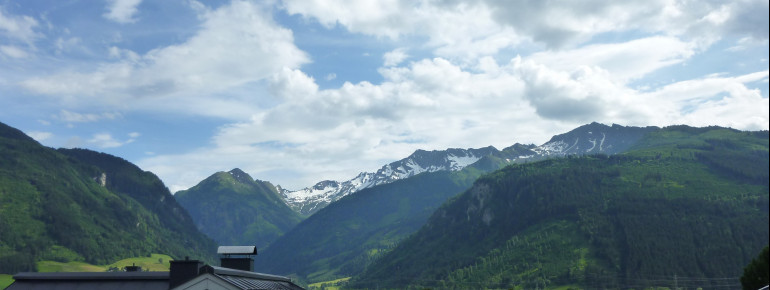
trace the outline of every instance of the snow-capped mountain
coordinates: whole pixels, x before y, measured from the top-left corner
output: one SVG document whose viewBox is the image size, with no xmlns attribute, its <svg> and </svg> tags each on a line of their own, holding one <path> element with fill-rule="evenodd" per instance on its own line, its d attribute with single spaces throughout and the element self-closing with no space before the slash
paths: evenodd
<svg viewBox="0 0 770 290">
<path fill-rule="evenodd" d="M 579 127 L 569 132 L 562 134 L 553 136 L 548 142 L 532 150 L 540 155 L 550 157 L 577 154 L 614 154 L 622 152 L 626 150 L 646 133 L 659 128 L 655 127 L 626 127 L 615 124 L 609 126 L 594 122 L 590 124 Z"/>
<path fill-rule="evenodd" d="M 474 149 L 449 149 L 441 151 L 433 151 L 417 150 L 407 158 L 385 165 L 376 172 L 362 172 L 352 179 L 342 182 L 326 180 L 322 181 L 311 187 L 295 191 L 291 191 L 277 187 L 289 206 L 304 215 L 309 215 L 332 202 L 337 200 L 351 193 L 367 188 L 411 177 L 420 173 L 450 170 L 456 171 L 476 162 L 483 157 L 500 151 L 490 145 L 489 147 Z"/>
<path fill-rule="evenodd" d="M 287 204 L 293 209 L 304 215 L 309 215 L 331 203 L 353 192 L 402 179 L 408 178 L 421 173 L 447 170 L 458 171 L 480 160 L 486 156 L 494 155 L 510 163 L 515 163 L 539 160 L 546 158 L 577 154 L 615 154 L 625 150 L 645 134 L 657 127 L 626 127 L 614 124 L 609 126 L 594 122 L 577 128 L 569 132 L 552 137 L 549 141 L 539 146 L 516 144 L 501 151 L 491 146 L 477 149 L 449 149 L 441 151 L 431 151 L 417 150 L 407 158 L 385 165 L 376 172 L 362 172 L 352 179 L 342 182 L 326 180 L 322 181 L 311 187 L 293 191 L 277 187 Z"/>
</svg>

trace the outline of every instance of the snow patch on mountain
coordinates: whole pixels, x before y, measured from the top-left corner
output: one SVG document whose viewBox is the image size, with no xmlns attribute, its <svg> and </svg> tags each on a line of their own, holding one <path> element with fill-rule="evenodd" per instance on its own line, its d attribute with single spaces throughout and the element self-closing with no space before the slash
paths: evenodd
<svg viewBox="0 0 770 290">
<path fill-rule="evenodd" d="M 418 150 L 407 158 L 385 165 L 374 173 L 364 172 L 349 180 L 343 182 L 329 181 L 322 181 L 311 187 L 293 191 L 283 189 L 279 187 L 279 191 L 289 206 L 304 214 L 309 214 L 320 208 L 349 194 L 368 188 L 408 178 L 425 172 L 448 171 L 458 171 L 474 163 L 483 157 L 498 149 L 491 147 L 479 149 L 450 149 L 443 151 L 428 151 Z"/>
<path fill-rule="evenodd" d="M 408 178 L 424 172 L 449 171 L 458 171 L 478 161 L 486 155 L 504 153 L 490 146 L 485 148 L 473 149 L 449 149 L 441 151 L 432 151 L 418 150 L 408 157 L 385 165 L 375 172 L 362 172 L 354 178 L 343 182 L 331 181 L 322 181 L 312 187 L 294 191 L 277 188 L 288 205 L 300 213 L 308 215 L 325 206 L 349 194 L 368 188 Z M 507 153 L 518 152 L 513 155 L 506 156 L 505 160 L 510 163 L 527 162 L 535 161 L 547 158 L 564 156 L 572 154 L 612 154 L 620 152 L 635 142 L 645 133 L 657 127 L 625 127 L 617 125 L 608 126 L 594 122 L 577 128 L 569 132 L 552 137 L 549 141 L 539 146 L 517 144 L 505 149 Z"/>
</svg>

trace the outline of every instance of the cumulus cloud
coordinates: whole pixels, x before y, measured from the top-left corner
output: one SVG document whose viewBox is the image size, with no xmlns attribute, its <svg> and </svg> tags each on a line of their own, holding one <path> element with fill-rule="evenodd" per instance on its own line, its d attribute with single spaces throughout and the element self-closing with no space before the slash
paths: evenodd
<svg viewBox="0 0 770 290">
<path fill-rule="evenodd" d="M 759 90 L 751 90 L 745 85 L 760 81 L 768 81 L 768 71 L 762 71 L 733 77 L 715 76 L 677 82 L 648 93 L 640 94 L 640 98 L 645 101 L 642 105 L 652 111 L 649 123 L 658 125 L 673 124 L 686 124 L 696 126 L 718 125 L 731 127 L 744 130 L 767 130 L 770 119 L 768 109 L 768 98 L 762 96 Z"/>
<path fill-rule="evenodd" d="M 387 67 L 394 66 L 398 65 L 399 64 L 409 57 L 406 53 L 406 50 L 403 48 L 399 48 L 401 49 L 396 49 L 392 51 L 388 52 L 383 55 L 384 64 L 383 65 Z"/>
<path fill-rule="evenodd" d="M 143 0 L 107 0 L 108 4 L 107 8 L 108 12 L 103 15 L 107 19 L 120 23 L 133 23 L 138 20 L 134 17 L 138 11 L 137 7 Z"/>
<path fill-rule="evenodd" d="M 592 40 L 595 36 L 610 32 L 639 31 L 670 36 L 682 36 L 706 46 L 726 36 L 742 37 L 747 36 L 760 40 L 768 40 L 768 2 L 761 0 L 731 1 L 678 1 L 658 0 L 624 1 L 595 0 L 587 1 L 530 1 L 513 4 L 509 1 L 495 0 L 467 1 L 356 1 L 354 5 L 340 0 L 284 0 L 284 7 L 290 14 L 300 14 L 313 19 L 330 28 L 340 25 L 352 32 L 396 39 L 406 35 L 426 36 L 439 55 L 453 57 L 463 57 L 493 54 L 503 48 L 519 44 L 525 39 L 557 49 L 574 47 Z"/>
<path fill-rule="evenodd" d="M 339 25 L 354 33 L 359 33 L 397 40 L 405 36 L 417 35 L 428 37 L 427 46 L 432 48 L 440 56 L 468 61 L 475 57 L 496 52 L 503 48 L 517 43 L 521 40 L 513 31 L 496 23 L 492 17 L 493 11 L 484 5 L 479 5 L 475 2 L 453 1 L 438 2 L 393 0 L 375 1 L 358 1 L 352 2 L 340 0 L 325 1 L 319 0 L 287 0 L 282 3 L 289 14 L 299 14 L 315 20 L 329 28 Z"/>
<path fill-rule="evenodd" d="M 747 67 L 740 71 L 688 71 L 687 79 L 665 85 L 638 83 L 667 67 L 676 72 L 719 41 L 728 40 L 721 48 L 752 51 L 754 45 L 767 45 L 767 2 L 762 0 L 722 1 L 547 1 L 511 2 L 494 0 L 409 1 L 403 0 L 363 1 L 322 0 L 248 1 L 234 0 L 212 9 L 197 1 L 185 2 L 198 14 L 199 29 L 168 45 L 142 52 L 135 47 L 103 43 L 91 52 L 103 54 L 98 63 L 83 63 L 50 73 L 41 73 L 20 83 L 29 93 L 45 95 L 68 106 L 72 111 L 55 109 L 53 119 L 71 123 L 95 122 L 123 116 L 88 111 L 95 108 L 117 111 L 139 110 L 143 113 L 190 114 L 227 118 L 204 146 L 186 152 L 151 155 L 137 163 L 161 176 L 173 190 L 188 188 L 214 172 L 239 167 L 258 177 L 295 189 L 323 179 L 349 179 L 359 170 L 371 170 L 420 149 L 444 149 L 450 147 L 508 146 L 515 142 L 543 143 L 552 135 L 592 121 L 630 125 L 728 125 L 740 129 L 768 129 L 767 98 L 753 88 L 767 80 L 767 70 Z M 383 51 L 368 47 L 361 49 L 382 55 L 381 62 L 365 69 L 378 71 L 381 79 L 348 83 L 331 72 L 349 71 L 333 69 L 312 75 L 308 73 L 326 65 L 321 59 L 313 69 L 304 69 L 311 57 L 295 45 L 292 31 L 275 23 L 272 12 L 302 16 L 329 29 L 324 36 L 346 38 L 348 33 L 367 35 L 384 46 Z M 0 38 L 13 40 L 0 46 L 0 60 L 21 61 L 32 54 L 24 45 L 39 40 L 34 19 L 10 15 L 0 10 Z M 74 138 L 67 143 L 105 148 L 121 147 L 142 136 L 134 132 L 122 137 L 102 132 L 84 140 Z M 139 2 L 112 1 L 107 18 L 122 23 L 137 21 Z M 89 41 L 82 34 L 51 37 L 51 52 L 68 52 Z M 322 90 L 317 82 L 334 80 L 343 83 L 337 87 Z"/>
<path fill-rule="evenodd" d="M 739 129 L 768 129 L 767 100 L 758 91 L 749 89 L 746 85 L 767 79 L 767 71 L 730 77 L 716 75 L 677 83 L 643 92 L 628 88 L 622 78 L 614 77 L 613 72 L 624 68 L 605 69 L 597 64 L 561 67 L 538 62 L 543 56 L 518 57 L 507 63 L 499 63 L 487 57 L 471 69 L 442 58 L 415 61 L 404 67 L 382 67 L 380 72 L 386 81 L 379 84 L 365 82 L 344 84 L 338 88 L 319 90 L 313 79 L 299 70 L 284 70 L 271 78 L 272 90 L 284 101 L 269 110 L 253 115 L 251 119 L 220 127 L 212 142 L 212 146 L 177 155 L 154 156 L 141 161 L 141 165 L 167 178 L 176 189 L 187 188 L 211 173 L 203 164 L 223 170 L 239 167 L 262 179 L 274 181 L 289 189 L 298 189 L 323 179 L 347 179 L 356 175 L 349 168 L 371 171 L 392 160 L 405 157 L 416 149 L 443 149 L 451 147 L 479 147 L 479 141 L 502 148 L 516 142 L 544 143 L 554 132 L 562 132 L 592 121 L 644 126 L 653 125 L 687 124 L 697 126 L 727 124 Z M 188 169 L 183 177 L 175 176 L 175 167 L 167 165 L 171 160 Z M 659 54 L 664 60 L 668 54 Z"/>
<path fill-rule="evenodd" d="M 109 53 L 117 61 L 100 64 L 92 71 L 69 71 L 27 79 L 20 84 L 31 92 L 50 96 L 79 104 L 100 103 L 114 106 L 127 104 L 129 108 L 148 110 L 181 110 L 185 112 L 230 118 L 247 115 L 248 109 L 256 106 L 250 98 L 241 94 L 227 94 L 232 91 L 268 78 L 284 68 L 295 68 L 309 61 L 308 56 L 294 45 L 292 32 L 277 25 L 265 8 L 251 2 L 237 0 L 213 10 L 197 5 L 202 20 L 201 29 L 185 42 L 152 50 L 141 55 L 126 49 L 110 48 Z M 160 96 L 168 99 L 159 102 Z"/>
</svg>

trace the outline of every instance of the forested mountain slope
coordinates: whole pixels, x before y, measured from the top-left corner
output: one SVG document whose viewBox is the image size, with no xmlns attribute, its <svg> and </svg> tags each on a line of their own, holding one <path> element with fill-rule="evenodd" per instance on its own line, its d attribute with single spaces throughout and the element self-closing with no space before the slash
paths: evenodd
<svg viewBox="0 0 770 290">
<path fill-rule="evenodd" d="M 273 185 L 267 182 L 252 179 L 248 174 L 237 168 L 227 172 L 218 172 L 188 190 L 180 191 L 175 194 L 176 199 L 191 213 L 199 229 L 214 239 L 221 245 L 256 245 L 262 248 L 266 247 L 280 236 L 300 222 L 301 217 L 284 203 Z"/>
<path fill-rule="evenodd" d="M 69 261 L 84 261 L 94 264 L 105 264 L 127 257 L 145 256 L 151 253 L 164 253 L 176 258 L 187 256 L 209 260 L 213 259 L 214 243 L 194 227 L 188 214 L 176 204 L 168 191 L 157 177 L 113 156 L 82 150 L 64 150 L 60 152 L 43 146 L 16 129 L 0 123 L 0 273 L 12 273 L 35 270 L 35 262 L 40 260 Z"/>
<path fill-rule="evenodd" d="M 613 156 L 600 155 L 546 160 L 541 162 L 510 166 L 478 179 L 471 188 L 440 207 L 420 230 L 372 265 L 352 282 L 354 287 L 394 287 L 419 286 L 469 288 L 550 287 L 561 285 L 577 285 L 582 287 L 637 288 L 674 285 L 660 281 L 673 281 L 675 275 L 687 278 L 688 287 L 736 285 L 745 264 L 768 243 L 768 132 L 742 132 L 721 128 L 697 128 L 674 126 L 652 132 L 634 144 L 627 153 Z"/>
<path fill-rule="evenodd" d="M 435 171 L 428 170 L 418 175 L 382 184 L 353 193 L 335 202 L 311 216 L 281 238 L 272 246 L 264 250 L 255 262 L 259 270 L 287 275 L 294 274 L 311 282 L 322 281 L 357 275 L 374 261 L 392 249 L 394 245 L 420 228 L 434 210 L 448 199 L 470 187 L 475 179 L 484 173 L 496 170 L 507 164 L 530 162 L 551 157 L 600 152 L 611 154 L 626 149 L 647 132 L 659 129 L 655 127 L 640 128 L 615 125 L 609 126 L 596 123 L 591 123 L 554 137 L 548 142 L 540 146 L 515 144 L 500 151 L 491 146 L 475 153 L 474 162 L 458 171 L 441 170 Z M 461 155 L 455 148 L 445 151 L 417 152 L 404 160 L 392 163 L 390 167 L 399 168 L 408 164 L 423 164 L 419 167 L 444 168 L 449 159 L 444 154 L 455 156 Z M 592 148 L 585 144 L 596 144 Z"/>
<path fill-rule="evenodd" d="M 468 188 L 476 178 L 483 173 L 502 167 L 509 160 L 518 156 L 531 153 L 531 146 L 517 145 L 484 157 L 473 164 L 459 171 L 448 171 L 426 172 L 412 177 L 365 189 L 347 196 L 331 204 L 309 217 L 279 239 L 270 247 L 264 250 L 255 261 L 255 267 L 260 271 L 289 275 L 293 274 L 313 282 L 329 280 L 342 277 L 348 277 L 359 273 L 368 265 L 423 225 L 432 212 L 444 201 Z"/>
</svg>

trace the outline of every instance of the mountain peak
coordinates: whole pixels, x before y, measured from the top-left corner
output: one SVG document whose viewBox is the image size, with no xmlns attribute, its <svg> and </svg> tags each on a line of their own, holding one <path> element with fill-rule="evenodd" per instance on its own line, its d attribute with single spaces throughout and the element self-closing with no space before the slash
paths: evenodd
<svg viewBox="0 0 770 290">
<path fill-rule="evenodd" d="M 228 172 L 235 180 L 241 183 L 252 183 L 255 181 L 254 180 L 251 176 L 240 169 L 238 168 L 234 168 Z"/>
<path fill-rule="evenodd" d="M 326 180 L 319 182 L 313 186 L 313 189 L 320 190 L 322 190 L 329 187 L 339 187 L 339 183 L 337 181 L 330 180 Z"/>
<path fill-rule="evenodd" d="M 638 140 L 646 133 L 659 128 L 655 127 L 643 127 L 623 126 L 615 124 L 609 126 L 595 122 L 580 126 L 566 133 L 553 136 L 548 142 L 540 146 L 537 153 L 551 155 L 584 154 L 612 154 L 620 152 L 626 149 L 632 144 Z"/>
</svg>

